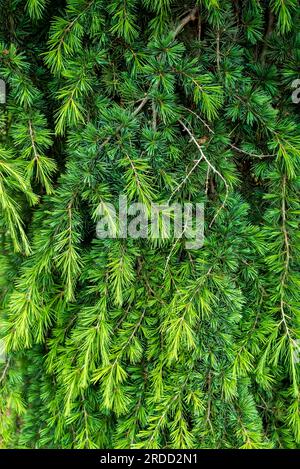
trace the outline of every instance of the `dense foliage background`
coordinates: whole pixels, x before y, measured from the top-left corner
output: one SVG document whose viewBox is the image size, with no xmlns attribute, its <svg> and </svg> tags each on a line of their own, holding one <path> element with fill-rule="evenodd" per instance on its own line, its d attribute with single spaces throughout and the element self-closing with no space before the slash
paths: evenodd
<svg viewBox="0 0 300 469">
<path fill-rule="evenodd" d="M 292 101 L 292 82 L 300 76 L 300 8 L 297 0 L 69 0 L 65 3 L 48 0 L 1 0 L 0 5 L 0 75 L 7 87 L 6 103 L 0 105 L 1 336 L 6 348 L 0 362 L 0 443 L 1 447 L 100 448 L 294 448 L 300 446 L 299 329 L 299 218 L 300 134 L 299 105 Z M 96 209 L 117 202 L 120 193 L 145 204 L 168 201 L 205 203 L 205 244 L 200 250 L 186 250 L 185 240 L 96 239 Z"/>
</svg>

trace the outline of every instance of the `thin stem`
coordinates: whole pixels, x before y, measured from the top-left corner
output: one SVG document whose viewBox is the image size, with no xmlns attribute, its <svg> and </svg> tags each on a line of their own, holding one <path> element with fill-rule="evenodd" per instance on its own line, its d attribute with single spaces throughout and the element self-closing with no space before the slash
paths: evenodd
<svg viewBox="0 0 300 469">
<path fill-rule="evenodd" d="M 9 357 L 6 363 L 5 367 L 2 374 L 0 378 L 0 384 L 5 379 L 8 369 L 10 365 L 10 360 L 11 360 Z"/>
<path fill-rule="evenodd" d="M 34 136 L 34 132 L 32 127 L 32 123 L 30 119 L 29 122 L 29 130 L 31 141 L 32 147 L 34 154 L 34 158 L 36 161 L 39 157 L 39 155 L 36 148 Z"/>
<path fill-rule="evenodd" d="M 285 327 L 288 336 L 290 340 L 292 340 L 286 318 L 286 314 L 284 308 L 285 305 L 283 292 L 285 285 L 289 267 L 290 259 L 290 249 L 287 229 L 286 222 L 286 203 L 285 199 L 286 195 L 286 177 L 285 174 L 283 178 L 282 195 L 282 204 L 281 208 L 282 222 L 282 229 L 284 237 L 285 253 L 284 271 L 281 280 L 281 293 L 280 306 L 282 321 Z"/>
<path fill-rule="evenodd" d="M 173 197 L 189 179 L 191 175 L 195 170 L 201 161 L 202 160 L 202 156 L 197 160 L 195 160 L 195 163 L 184 179 L 176 188 L 171 194 L 167 202 L 168 205 Z"/>
<path fill-rule="evenodd" d="M 185 17 L 184 17 L 177 27 L 173 33 L 174 38 L 178 35 L 185 26 L 187 24 L 191 21 L 195 21 L 197 16 L 198 11 L 198 7 L 196 7 L 191 10 L 191 12 Z"/>
<path fill-rule="evenodd" d="M 217 67 L 217 71 L 220 72 L 220 32 L 218 28 L 216 39 L 216 53 Z"/>
<path fill-rule="evenodd" d="M 207 165 L 211 168 L 213 172 L 219 176 L 221 178 L 225 185 L 226 191 L 225 198 L 222 204 L 217 211 L 210 224 L 209 223 L 209 227 L 211 227 L 216 219 L 219 213 L 224 207 L 226 203 L 229 193 L 229 187 L 227 182 L 223 176 L 213 165 L 207 158 L 198 142 L 190 130 L 184 123 L 182 120 L 179 120 L 180 123 L 189 135 L 197 147 L 200 153 L 202 158 L 206 161 Z"/>
<path fill-rule="evenodd" d="M 267 52 L 268 46 L 267 42 L 272 32 L 275 18 L 274 14 L 270 8 L 268 18 L 268 23 L 267 28 L 264 39 L 264 43 L 261 54 L 261 61 L 264 65 Z"/>
<path fill-rule="evenodd" d="M 265 158 L 275 156 L 274 154 L 257 154 L 246 151 L 240 148 L 239 148 L 233 144 L 229 143 L 230 147 L 238 151 L 239 152 L 243 153 L 247 155 L 256 157 L 261 158 Z"/>
</svg>

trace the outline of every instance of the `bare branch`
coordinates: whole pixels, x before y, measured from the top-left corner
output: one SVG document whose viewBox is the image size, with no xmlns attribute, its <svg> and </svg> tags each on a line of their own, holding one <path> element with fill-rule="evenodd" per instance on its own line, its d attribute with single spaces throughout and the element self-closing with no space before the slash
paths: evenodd
<svg viewBox="0 0 300 469">
<path fill-rule="evenodd" d="M 171 194 L 167 202 L 168 205 L 169 203 L 173 197 L 175 193 L 177 193 L 181 188 L 188 180 L 190 176 L 194 171 L 197 167 L 201 161 L 202 160 L 202 156 L 200 159 L 196 160 L 194 165 L 188 173 L 184 179 L 176 188 Z"/>
<path fill-rule="evenodd" d="M 228 197 L 229 191 L 229 187 L 227 182 L 223 176 L 212 164 L 207 158 L 197 140 L 192 133 L 189 128 L 185 125 L 183 121 L 179 120 L 180 123 L 189 135 L 197 147 L 200 153 L 202 158 L 206 161 L 207 165 L 211 168 L 213 172 L 219 176 L 221 178 L 225 185 L 226 191 L 225 198 L 222 204 L 217 211 L 211 222 L 209 226 L 210 227 L 212 226 L 219 213 L 224 207 L 226 203 Z"/>
<path fill-rule="evenodd" d="M 174 37 L 175 38 L 181 31 L 185 26 L 187 24 L 191 21 L 195 21 L 197 17 L 198 11 L 198 7 L 196 7 L 191 10 L 191 12 L 185 17 L 184 17 L 177 27 L 173 33 Z"/>
</svg>

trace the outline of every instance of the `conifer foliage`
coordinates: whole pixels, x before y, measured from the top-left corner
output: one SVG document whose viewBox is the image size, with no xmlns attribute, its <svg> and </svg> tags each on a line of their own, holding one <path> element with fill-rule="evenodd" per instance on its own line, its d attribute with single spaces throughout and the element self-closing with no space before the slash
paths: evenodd
<svg viewBox="0 0 300 469">
<path fill-rule="evenodd" d="M 300 77 L 300 8 L 297 0 L 68 0 L 62 3 L 49 0 L 0 0 L 0 78 L 6 83 L 6 102 L 0 105 L 0 166 L 1 288 L 0 335 L 4 347 L 0 361 L 0 447 L 26 448 L 300 448 L 299 324 L 300 306 L 300 278 L 299 271 L 300 105 L 292 101 L 292 82 Z M 202 248 L 187 250 L 184 239 L 98 239 L 95 232 L 99 207 L 109 212 L 109 204 L 116 204 L 121 193 L 131 202 L 162 203 L 167 201 L 205 203 L 205 240 Z"/>
</svg>

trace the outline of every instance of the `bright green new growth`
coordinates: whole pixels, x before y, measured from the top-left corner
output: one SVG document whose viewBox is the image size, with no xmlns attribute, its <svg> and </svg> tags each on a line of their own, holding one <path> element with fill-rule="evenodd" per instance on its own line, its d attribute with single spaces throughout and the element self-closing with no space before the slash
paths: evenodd
<svg viewBox="0 0 300 469">
<path fill-rule="evenodd" d="M 300 448 L 299 325 L 300 303 L 299 248 L 300 129 L 299 104 L 292 102 L 292 82 L 300 76 L 300 8 L 297 0 L 186 0 L 67 0 L 65 5 L 49 0 L 5 1 L 0 2 L 0 76 L 7 85 L 7 101 L 0 105 L 1 308 L 0 334 L 7 354 L 0 357 L 0 446 L 6 448 Z M 205 244 L 200 250 L 186 250 L 185 239 L 152 240 L 140 239 L 96 239 L 96 225 L 99 206 L 107 212 L 108 202 L 117 204 L 120 193 L 145 204 L 171 202 L 205 203 Z"/>
</svg>

